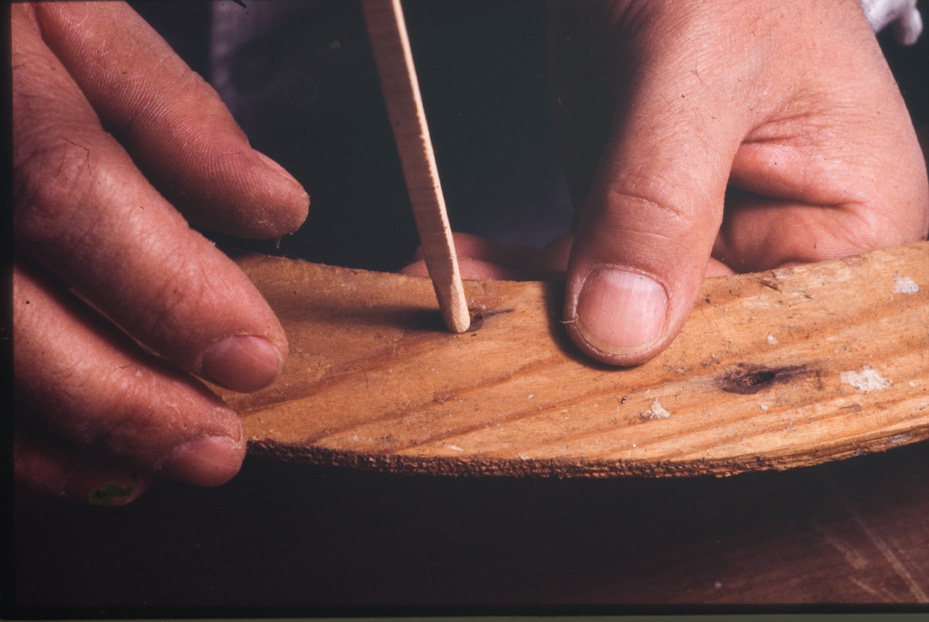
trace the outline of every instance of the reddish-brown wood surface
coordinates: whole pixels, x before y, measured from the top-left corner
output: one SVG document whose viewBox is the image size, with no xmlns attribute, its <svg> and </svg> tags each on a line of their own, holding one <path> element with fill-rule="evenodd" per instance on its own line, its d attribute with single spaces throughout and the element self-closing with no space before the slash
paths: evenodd
<svg viewBox="0 0 929 622">
<path fill-rule="evenodd" d="M 764 273 L 709 280 L 682 333 L 667 351 L 642 367 L 620 370 L 594 364 L 575 353 L 560 324 L 560 288 L 556 283 L 466 282 L 475 329 L 459 336 L 444 332 L 427 279 L 341 269 L 257 256 L 243 257 L 239 262 L 275 309 L 288 332 L 292 351 L 280 382 L 254 395 L 223 395 L 241 414 L 253 451 L 291 460 L 409 472 L 464 474 L 591 476 L 731 474 L 750 470 L 804 466 L 909 444 L 929 437 L 929 243 L 921 243 L 851 258 Z"/>
</svg>

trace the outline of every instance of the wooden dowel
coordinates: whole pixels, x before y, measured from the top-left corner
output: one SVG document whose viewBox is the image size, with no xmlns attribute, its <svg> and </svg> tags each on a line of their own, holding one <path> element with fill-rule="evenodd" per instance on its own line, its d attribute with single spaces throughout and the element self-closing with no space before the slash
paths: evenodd
<svg viewBox="0 0 929 622">
<path fill-rule="evenodd" d="M 399 153 L 426 264 L 446 326 L 453 332 L 461 333 L 469 329 L 470 319 L 432 145 L 401 6 L 399 0 L 363 0 L 362 6 L 388 112 Z"/>
</svg>

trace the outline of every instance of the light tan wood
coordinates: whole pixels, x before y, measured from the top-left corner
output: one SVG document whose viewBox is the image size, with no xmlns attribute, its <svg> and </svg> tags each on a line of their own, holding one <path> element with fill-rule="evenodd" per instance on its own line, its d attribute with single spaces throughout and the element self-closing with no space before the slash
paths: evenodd
<svg viewBox="0 0 929 622">
<path fill-rule="evenodd" d="M 445 203 L 402 10 L 399 0 L 363 0 L 362 6 L 386 105 L 398 150 L 427 268 L 447 327 L 457 333 L 467 331 L 470 321 Z"/>
<path fill-rule="evenodd" d="M 409 472 L 468 474 L 583 476 L 731 474 L 756 469 L 786 469 L 883 450 L 929 438 L 929 244 L 925 242 L 842 260 L 709 280 L 684 329 L 666 352 L 644 365 L 628 369 L 611 368 L 585 360 L 567 340 L 560 318 L 562 287 L 558 283 L 466 281 L 469 304 L 476 316 L 471 332 L 455 335 L 443 332 L 427 279 L 343 269 L 259 256 L 240 257 L 239 263 L 267 298 L 287 330 L 292 350 L 280 382 L 255 395 L 222 394 L 243 418 L 252 451 L 292 460 Z"/>
</svg>

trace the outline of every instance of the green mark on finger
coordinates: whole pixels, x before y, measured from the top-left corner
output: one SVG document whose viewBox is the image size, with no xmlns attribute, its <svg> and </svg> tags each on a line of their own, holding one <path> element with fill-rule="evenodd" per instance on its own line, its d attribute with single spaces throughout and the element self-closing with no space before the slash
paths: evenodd
<svg viewBox="0 0 929 622">
<path fill-rule="evenodd" d="M 106 507 L 112 506 L 115 500 L 128 497 L 132 495 L 138 486 L 134 485 L 122 486 L 111 482 L 101 489 L 93 490 L 88 497 L 88 501 L 90 505 Z"/>
</svg>

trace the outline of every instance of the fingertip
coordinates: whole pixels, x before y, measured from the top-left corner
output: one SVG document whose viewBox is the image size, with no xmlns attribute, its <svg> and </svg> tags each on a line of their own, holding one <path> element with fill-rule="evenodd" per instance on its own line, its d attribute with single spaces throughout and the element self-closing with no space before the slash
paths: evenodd
<svg viewBox="0 0 929 622">
<path fill-rule="evenodd" d="M 668 323 L 669 296 L 665 287 L 649 275 L 616 266 L 597 267 L 585 277 L 575 301 L 569 298 L 566 311 L 568 332 L 574 341 L 585 353 L 602 362 L 617 365 L 635 365 L 652 358 L 665 343 Z"/>
<path fill-rule="evenodd" d="M 59 441 L 18 430 L 14 433 L 14 471 L 18 485 L 46 495 L 102 507 L 114 507 L 126 505 L 138 498 L 149 488 L 152 477 L 139 471 L 111 464 L 103 459 L 81 453 Z"/>
<path fill-rule="evenodd" d="M 200 486 L 217 486 L 225 483 L 238 473 L 245 456 L 246 443 L 241 436 L 237 439 L 229 436 L 208 436 L 195 439 L 182 444 L 175 448 L 161 465 L 158 472 L 169 477 Z"/>
<path fill-rule="evenodd" d="M 201 375 L 212 383 L 240 392 L 250 392 L 259 390 L 272 384 L 281 374 L 283 367 L 284 355 L 280 348 L 264 337 L 245 335 L 237 335 L 224 338 L 208 346 L 202 356 Z"/>
<path fill-rule="evenodd" d="M 276 229 L 271 235 L 265 234 L 268 238 L 295 232 L 305 221 L 309 213 L 310 197 L 302 185 L 281 165 L 263 153 L 255 151 L 257 156 L 278 186 L 277 192 L 280 196 L 279 203 L 281 207 L 280 211 L 277 215 Z"/>
<path fill-rule="evenodd" d="M 734 270 L 724 263 L 714 258 L 711 258 L 708 263 L 705 273 L 705 278 L 725 276 L 730 276 L 736 274 Z"/>
<path fill-rule="evenodd" d="M 405 266 L 399 271 L 400 274 L 408 276 L 424 277 L 428 277 L 428 270 L 424 261 L 421 257 L 416 259 L 412 263 Z"/>
<path fill-rule="evenodd" d="M 294 232 L 304 223 L 309 213 L 310 198 L 303 186 L 278 163 L 263 153 L 234 144 L 204 149 L 213 155 L 199 159 L 206 160 L 214 159 L 220 163 L 217 168 L 209 172 L 193 171 L 200 177 L 165 181 L 164 164 L 158 186 L 163 186 L 168 197 L 190 222 L 205 229 L 249 239 L 274 239 Z M 167 175 L 176 176 L 172 170 Z"/>
<path fill-rule="evenodd" d="M 529 271 L 516 268 L 511 268 L 489 261 L 465 257 L 459 257 L 459 266 L 462 278 L 466 280 L 506 280 L 515 281 L 524 280 L 529 277 Z"/>
<path fill-rule="evenodd" d="M 521 281 L 531 279 L 537 276 L 537 270 L 511 268 L 488 261 L 466 257 L 458 256 L 459 274 L 465 280 L 498 280 Z M 402 268 L 399 273 L 409 276 L 429 277 L 428 269 L 424 260 L 421 259 Z"/>
</svg>

